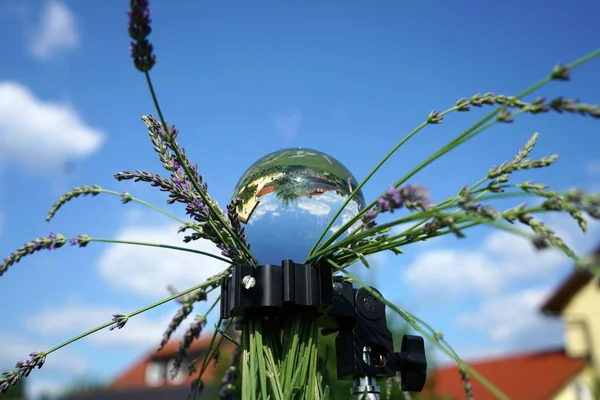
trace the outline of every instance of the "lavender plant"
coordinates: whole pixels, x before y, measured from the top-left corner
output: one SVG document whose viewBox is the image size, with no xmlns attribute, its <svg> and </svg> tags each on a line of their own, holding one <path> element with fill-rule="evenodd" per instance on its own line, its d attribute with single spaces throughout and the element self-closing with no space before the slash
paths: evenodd
<svg viewBox="0 0 600 400">
<path fill-rule="evenodd" d="M 535 132 L 511 160 L 493 167 L 476 183 L 462 187 L 454 197 L 434 203 L 426 188 L 411 181 L 416 174 L 439 158 L 497 123 L 512 123 L 521 114 L 568 113 L 600 119 L 600 106 L 583 103 L 573 99 L 539 97 L 530 102 L 522 100 L 552 80 L 569 81 L 574 68 L 600 55 L 599 49 L 568 65 L 557 64 L 547 77 L 515 96 L 487 93 L 459 99 L 453 106 L 442 112 L 432 111 L 423 123 L 401 140 L 376 166 L 351 194 L 318 239 L 305 262 L 328 264 L 352 281 L 365 288 L 459 364 L 467 398 L 472 398 L 470 379 L 477 379 L 499 399 L 508 399 L 505 394 L 461 359 L 438 331 L 417 317 L 389 302 L 348 271 L 347 267 L 359 261 L 368 266 L 366 256 L 385 251 L 401 254 L 403 246 L 447 234 L 465 237 L 467 228 L 485 225 L 527 237 L 537 249 L 556 247 L 576 261 L 579 267 L 600 275 L 598 261 L 579 257 L 550 229 L 533 216 L 548 212 L 568 213 L 585 233 L 587 218 L 600 219 L 600 194 L 591 194 L 575 189 L 564 192 L 552 191 L 545 185 L 528 181 L 520 183 L 510 183 L 513 172 L 549 167 L 558 160 L 556 155 L 534 159 L 528 158 L 540 135 Z M 122 193 L 94 185 L 75 188 L 61 197 L 52 207 L 46 219 L 50 221 L 63 205 L 78 197 L 105 195 L 119 196 L 124 204 L 136 202 L 179 222 L 184 243 L 202 239 L 211 241 L 222 251 L 220 256 L 182 246 L 91 237 L 85 234 L 68 237 L 55 232 L 28 242 L 7 257 L 0 265 L 0 276 L 24 257 L 43 250 L 56 250 L 68 243 L 73 246 L 84 247 L 93 242 L 114 243 L 139 246 L 161 247 L 173 251 L 185 251 L 220 260 L 232 265 L 257 265 L 236 210 L 240 200 L 235 198 L 224 211 L 208 192 L 208 186 L 177 141 L 178 128 L 168 125 L 160 108 L 150 75 L 157 59 L 148 37 L 152 31 L 148 0 L 130 0 L 129 29 L 134 66 L 145 76 L 158 115 L 142 115 L 153 148 L 167 176 L 139 170 L 117 172 L 114 179 L 148 183 L 168 195 L 167 204 L 184 203 L 189 220 L 185 221 L 126 192 Z M 286 319 L 283 331 L 271 321 L 258 318 L 246 318 L 240 343 L 227 333 L 232 321 L 218 321 L 199 372 L 191 362 L 190 374 L 197 373 L 190 394 L 200 395 L 204 386 L 202 375 L 213 360 L 219 360 L 219 348 L 224 339 L 236 344 L 218 396 L 222 399 L 233 398 L 235 378 L 242 374 L 241 392 L 244 399 L 327 399 L 328 391 L 319 368 L 317 346 L 319 338 L 316 316 L 298 315 Z M 325 241 L 325 236 L 348 203 L 395 152 L 425 127 L 440 124 L 451 112 L 465 112 L 486 106 L 493 108 L 491 112 L 441 148 L 392 185 Z M 195 304 L 206 300 L 209 293 L 218 289 L 222 278 L 230 274 L 227 268 L 219 274 L 182 292 L 171 289 L 172 295 L 158 302 L 128 314 L 115 314 L 104 324 L 45 351 L 33 352 L 0 377 L 0 395 L 36 369 L 43 366 L 48 356 L 71 343 L 103 329 L 122 330 L 131 318 L 153 308 L 174 300 L 181 305 L 163 335 L 158 348 L 163 347 L 186 318 L 192 314 Z M 201 335 L 207 324 L 206 316 L 217 304 L 218 298 L 205 314 L 196 316 L 182 338 L 172 373 L 177 373 L 191 343 Z M 506 198 L 530 198 L 535 205 L 520 204 L 505 210 L 495 209 L 490 202 Z M 390 222 L 379 223 L 380 214 L 394 213 L 402 210 L 409 211 Z M 401 227 L 401 231 L 392 233 L 392 228 Z M 348 229 L 353 229 L 349 235 L 341 237 Z"/>
</svg>

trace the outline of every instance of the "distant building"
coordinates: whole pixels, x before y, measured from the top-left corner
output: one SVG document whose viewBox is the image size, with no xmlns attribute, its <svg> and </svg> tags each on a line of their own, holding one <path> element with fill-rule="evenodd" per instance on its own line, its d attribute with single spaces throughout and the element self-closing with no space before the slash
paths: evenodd
<svg viewBox="0 0 600 400">
<path fill-rule="evenodd" d="M 517 354 L 468 363 L 488 379 L 512 400 L 594 400 L 594 382 L 600 375 L 600 284 L 588 273 L 574 272 L 562 283 L 542 306 L 541 311 L 549 317 L 561 317 L 565 325 L 565 341 L 564 348 Z M 170 342 L 160 352 L 150 351 L 124 371 L 103 391 L 80 394 L 76 399 L 101 400 L 118 400 L 122 399 L 139 400 L 185 399 L 189 392 L 190 384 L 195 376 L 189 377 L 184 364 L 181 375 L 172 380 L 169 375 L 170 366 L 178 348 L 179 342 Z M 436 395 L 436 399 L 461 400 L 466 397 L 457 366 L 447 366 L 433 371 L 427 379 L 434 385 L 427 385 L 423 395 Z M 203 375 L 205 387 L 201 398 L 212 399 L 217 398 L 221 378 L 211 364 Z M 495 396 L 484 388 L 476 379 L 471 378 L 473 394 L 476 400 L 496 400 Z M 197 357 L 207 349 L 211 338 L 206 336 L 195 341 L 189 351 L 190 359 Z M 229 354 L 233 345 L 227 341 L 222 348 L 222 354 Z M 600 258 L 600 247 L 595 254 Z"/>
<path fill-rule="evenodd" d="M 186 399 L 190 391 L 190 386 L 197 374 L 188 375 L 188 364 L 183 364 L 180 373 L 172 380 L 170 374 L 171 367 L 179 345 L 179 341 L 171 341 L 159 352 L 151 350 L 119 375 L 104 390 L 78 394 L 76 398 L 80 400 L 117 400 L 121 399 L 132 400 L 157 400 Z M 216 398 L 220 387 L 221 376 L 217 376 L 212 361 L 202 376 L 205 386 L 200 397 L 212 399 Z M 193 342 L 188 354 L 188 359 L 192 360 L 204 353 L 209 345 L 212 337 L 207 336 L 200 338 Z M 223 354 L 229 354 L 233 346 L 230 342 L 223 342 L 221 349 Z M 203 359 L 195 365 L 199 372 L 203 361 Z"/>
<path fill-rule="evenodd" d="M 259 197 L 263 196 L 274 191 L 275 189 L 274 185 L 266 185 L 284 174 L 280 173 L 276 173 L 270 175 L 264 176 L 246 185 L 246 188 L 256 185 L 257 187 L 257 192 L 254 196 L 238 207 L 238 213 L 241 223 L 247 224 L 251 216 L 259 204 Z"/>
<path fill-rule="evenodd" d="M 589 273 L 573 272 L 557 289 L 541 307 L 541 311 L 547 316 L 563 318 L 565 328 L 565 348 L 516 355 L 468 363 L 502 391 L 512 400 L 595 400 L 594 394 L 595 386 L 600 375 L 600 284 Z M 442 367 L 430 375 L 433 385 L 432 391 L 438 396 L 445 395 L 450 399 L 465 399 L 465 394 L 457 366 Z M 490 393 L 476 379 L 471 379 L 474 398 L 478 400 L 490 400 L 498 398 Z M 600 247 L 594 254 L 600 258 Z"/>
</svg>

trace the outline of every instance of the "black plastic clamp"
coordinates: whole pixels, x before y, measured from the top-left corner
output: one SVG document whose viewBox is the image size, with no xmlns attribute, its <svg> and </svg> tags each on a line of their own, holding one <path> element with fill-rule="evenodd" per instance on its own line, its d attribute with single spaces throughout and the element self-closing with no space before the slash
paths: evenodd
<svg viewBox="0 0 600 400">
<path fill-rule="evenodd" d="M 277 314 L 290 307 L 310 308 L 324 314 L 333 303 L 333 284 L 332 271 L 330 267 L 295 263 L 291 260 L 283 260 L 281 265 L 264 264 L 257 267 L 247 266 L 234 266 L 230 277 L 223 278 L 221 288 L 221 318 L 242 317 L 249 312 L 267 312 Z"/>
<path fill-rule="evenodd" d="M 351 283 L 340 279 L 334 279 L 331 267 L 324 264 L 313 265 L 295 263 L 291 260 L 283 260 L 281 265 L 233 266 L 231 275 L 221 281 L 221 319 L 235 318 L 239 320 L 249 315 L 273 316 L 296 315 L 300 312 L 317 313 L 319 327 L 323 328 L 322 334 L 338 332 L 336 343 L 337 376 L 339 380 L 354 379 L 363 375 L 377 379 L 393 377 L 400 372 L 403 391 L 420 392 L 425 385 L 427 364 L 423 340 L 420 336 L 404 335 L 400 353 L 394 353 L 392 333 L 387 326 L 386 309 L 385 304 L 365 288 L 355 289 Z M 368 363 L 362 358 L 366 348 L 369 348 L 370 359 Z"/>
</svg>

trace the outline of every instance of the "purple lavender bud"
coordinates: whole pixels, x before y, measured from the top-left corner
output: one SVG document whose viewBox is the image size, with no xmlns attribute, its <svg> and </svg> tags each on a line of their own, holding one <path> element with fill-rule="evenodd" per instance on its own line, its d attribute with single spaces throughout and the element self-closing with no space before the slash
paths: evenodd
<svg viewBox="0 0 600 400">
<path fill-rule="evenodd" d="M 126 324 L 128 320 L 128 316 L 127 315 L 119 314 L 114 314 L 112 319 L 115 324 L 109 327 L 110 332 L 111 331 L 115 329 L 122 329 Z"/>
<path fill-rule="evenodd" d="M 195 322 L 191 324 L 186 333 L 186 335 L 188 335 L 195 339 L 197 339 L 200 335 L 204 326 L 206 323 L 206 318 L 203 316 L 198 316 Z"/>
<path fill-rule="evenodd" d="M 156 57 L 153 53 L 153 45 L 146 39 L 151 32 L 150 22 L 151 24 L 149 5 L 147 0 L 130 0 L 130 9 L 128 12 L 129 19 L 128 28 L 129 34 L 133 41 L 130 48 L 131 55 L 134 60 L 135 67 L 142 72 L 147 72 L 156 64 Z"/>
<path fill-rule="evenodd" d="M 229 400 L 233 398 L 233 391 L 234 387 L 231 383 L 227 383 L 222 386 L 219 392 L 219 399 L 222 400 Z"/>
<path fill-rule="evenodd" d="M 387 199 L 395 204 L 400 204 L 402 201 L 400 196 L 400 192 L 394 187 L 392 185 L 386 194 Z"/>
<path fill-rule="evenodd" d="M 191 383 L 190 388 L 190 392 L 197 395 L 201 395 L 202 392 L 204 388 L 204 383 L 203 381 L 199 379 L 196 379 Z"/>
<path fill-rule="evenodd" d="M 133 200 L 133 197 L 127 192 L 123 192 L 121 195 L 121 200 L 123 204 L 125 204 Z"/>
<path fill-rule="evenodd" d="M 47 235 L 46 239 L 50 239 L 46 241 L 47 245 L 46 245 L 48 250 L 54 250 L 63 246 L 66 240 L 65 239 L 62 235 L 53 233 L 51 233 Z M 42 246 L 43 248 L 43 243 Z"/>
<path fill-rule="evenodd" d="M 0 395 L 1 395 L 7 392 L 10 386 L 9 382 L 4 378 L 0 378 Z"/>
<path fill-rule="evenodd" d="M 179 131 L 175 126 L 171 126 L 171 127 L 165 130 L 162 126 L 159 130 L 159 134 L 162 140 L 168 143 L 173 143 L 178 135 Z M 184 151 L 182 147 L 181 149 L 181 153 L 184 154 Z"/>
<path fill-rule="evenodd" d="M 362 222 L 364 229 L 368 229 L 373 227 L 377 224 L 374 220 L 376 216 L 376 213 L 374 209 L 370 209 L 363 215 L 362 220 Z"/>
<path fill-rule="evenodd" d="M 430 124 L 438 124 L 442 123 L 443 119 L 443 118 L 440 114 L 440 113 L 435 110 L 432 110 L 430 114 L 428 115 L 427 122 Z"/>
<path fill-rule="evenodd" d="M 15 366 L 18 370 L 19 375 L 24 377 L 28 377 L 30 373 L 34 366 L 31 362 L 31 360 L 25 360 L 17 362 Z"/>
<path fill-rule="evenodd" d="M 43 352 L 31 352 L 30 355 L 32 364 L 39 369 L 44 365 L 46 357 L 46 354 Z"/>
<path fill-rule="evenodd" d="M 394 212 L 394 210 L 404 207 L 410 210 L 423 209 L 431 205 L 428 191 L 424 186 L 410 184 L 399 188 L 392 187 L 381 197 L 377 200 L 375 209 L 370 209 L 363 215 L 362 220 L 363 226 L 366 230 L 376 225 L 374 220 L 378 212 Z"/>
<path fill-rule="evenodd" d="M 18 381 L 20 377 L 19 372 L 18 370 L 10 370 L 12 371 L 4 372 L 2 375 L 3 378 L 9 385 L 14 386 Z"/>
<path fill-rule="evenodd" d="M 413 204 L 418 204 L 425 208 L 431 204 L 429 193 L 425 187 L 420 185 L 410 184 L 400 188 L 400 196 L 403 200 L 404 204 L 405 203 L 409 202 Z"/>
<path fill-rule="evenodd" d="M 84 247 L 90 242 L 91 238 L 85 234 L 81 234 L 77 236 L 77 237 L 70 240 L 70 245 L 73 246 L 77 245 L 80 247 Z"/>
<path fill-rule="evenodd" d="M 378 198 L 377 205 L 381 211 L 386 211 L 390 208 L 389 205 L 388 201 L 384 198 L 383 197 L 379 199 Z"/>
</svg>

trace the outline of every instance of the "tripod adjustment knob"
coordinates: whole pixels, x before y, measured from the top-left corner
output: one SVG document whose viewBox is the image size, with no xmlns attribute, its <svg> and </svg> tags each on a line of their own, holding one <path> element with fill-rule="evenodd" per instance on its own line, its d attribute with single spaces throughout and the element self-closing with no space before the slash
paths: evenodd
<svg viewBox="0 0 600 400">
<path fill-rule="evenodd" d="M 395 353 L 396 364 L 400 373 L 402 390 L 410 392 L 421 392 L 425 384 L 427 372 L 427 365 L 424 342 L 423 338 L 419 336 L 409 335 L 404 335 L 402 340 L 401 353 Z"/>
</svg>

